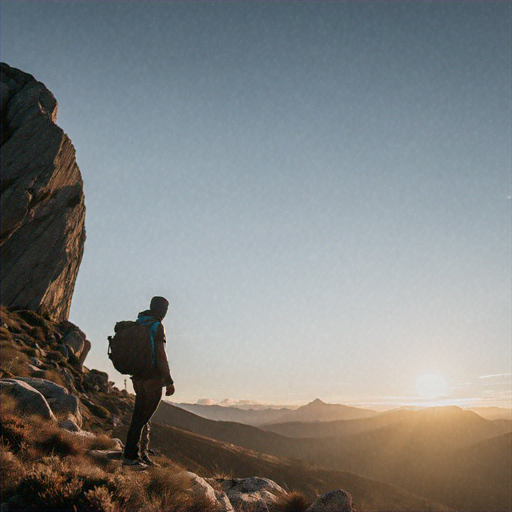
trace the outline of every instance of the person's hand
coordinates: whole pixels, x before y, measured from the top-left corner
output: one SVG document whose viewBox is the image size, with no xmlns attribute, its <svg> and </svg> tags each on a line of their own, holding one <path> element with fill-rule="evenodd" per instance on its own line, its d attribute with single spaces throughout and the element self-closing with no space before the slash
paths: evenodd
<svg viewBox="0 0 512 512">
<path fill-rule="evenodd" d="M 166 396 L 170 396 L 174 394 L 175 393 L 175 389 L 174 384 L 171 384 L 166 386 L 166 390 L 165 394 Z"/>
</svg>

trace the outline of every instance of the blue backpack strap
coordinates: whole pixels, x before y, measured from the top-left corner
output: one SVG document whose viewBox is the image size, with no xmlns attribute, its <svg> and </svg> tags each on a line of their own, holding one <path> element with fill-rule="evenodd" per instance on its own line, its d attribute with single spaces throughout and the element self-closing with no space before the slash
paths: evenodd
<svg viewBox="0 0 512 512">
<path fill-rule="evenodd" d="M 148 325 L 150 325 L 149 332 L 150 336 L 150 340 L 152 352 L 152 365 L 156 365 L 155 339 L 156 333 L 160 324 L 160 322 L 151 317 L 140 317 L 137 319 L 137 323 Z"/>
<path fill-rule="evenodd" d="M 152 351 L 152 364 L 155 365 L 156 363 L 156 354 L 154 341 L 158 327 L 161 323 L 157 321 L 150 326 L 150 331 L 149 329 Z"/>
</svg>

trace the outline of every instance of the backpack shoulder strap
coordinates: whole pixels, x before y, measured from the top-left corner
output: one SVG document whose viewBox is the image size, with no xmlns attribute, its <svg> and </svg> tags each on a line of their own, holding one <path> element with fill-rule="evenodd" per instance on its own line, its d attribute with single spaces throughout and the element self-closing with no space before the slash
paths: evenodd
<svg viewBox="0 0 512 512">
<path fill-rule="evenodd" d="M 158 327 L 161 323 L 160 321 L 155 319 L 151 317 L 143 317 L 137 319 L 137 323 L 144 325 L 149 325 L 149 331 L 150 339 L 152 354 L 152 364 L 155 365 L 156 363 L 155 339 L 155 338 Z"/>
</svg>

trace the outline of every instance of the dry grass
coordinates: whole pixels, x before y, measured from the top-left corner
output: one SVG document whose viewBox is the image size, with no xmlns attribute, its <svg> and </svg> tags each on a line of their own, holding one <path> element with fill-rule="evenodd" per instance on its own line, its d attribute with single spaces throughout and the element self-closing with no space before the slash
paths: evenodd
<svg viewBox="0 0 512 512">
<path fill-rule="evenodd" d="M 278 496 L 271 508 L 272 512 L 301 512 L 305 511 L 309 507 L 310 503 L 306 496 L 302 492 L 298 491 L 292 491 Z"/>
<path fill-rule="evenodd" d="M 13 341 L 3 340 L 0 343 L 0 370 L 5 373 L 24 377 L 29 376 L 29 372 L 27 366 L 29 360 L 27 355 L 11 342 Z"/>
<path fill-rule="evenodd" d="M 90 443 L 88 446 L 89 449 L 94 450 L 110 450 L 114 449 L 118 444 L 105 434 L 96 434 L 95 438 L 91 439 Z"/>
<path fill-rule="evenodd" d="M 216 480 L 228 480 L 234 478 L 234 473 L 233 469 L 232 469 L 228 471 L 223 470 L 216 464 L 215 464 L 212 471 L 212 478 Z"/>
<path fill-rule="evenodd" d="M 2 501 L 8 501 L 9 511 L 54 511 L 71 512 L 75 511 L 116 512 L 158 512 L 213 511 L 213 505 L 203 494 L 194 492 L 191 480 L 183 468 L 164 458 L 158 458 L 163 467 L 135 473 L 131 468 L 123 468 L 118 460 L 101 463 L 86 454 L 90 449 L 111 449 L 116 443 L 105 435 L 99 435 L 94 438 L 84 438 L 63 430 L 55 425 L 36 418 L 21 418 L 15 415 L 15 400 L 4 395 L 0 412 L 0 460 Z"/>
<path fill-rule="evenodd" d="M 51 381 L 55 383 L 64 387 L 67 387 L 65 381 L 61 375 L 60 372 L 54 369 L 49 369 L 44 372 L 44 379 Z"/>
<path fill-rule="evenodd" d="M 0 329 L 0 339 L 3 340 L 11 341 L 12 339 L 12 335 L 10 331 L 5 327 L 1 326 Z"/>
<path fill-rule="evenodd" d="M 31 327 L 30 334 L 42 341 L 58 333 L 57 325 L 54 322 L 33 310 L 19 310 L 15 312 L 18 319 L 20 319 Z"/>
<path fill-rule="evenodd" d="M 62 335 L 61 325 L 32 310 L 12 310 L 4 306 L 0 306 L 0 322 L 2 339 L 11 339 L 15 336 L 24 335 L 28 336 L 31 341 L 46 345 L 53 344 L 56 336 Z"/>
<path fill-rule="evenodd" d="M 10 332 L 19 333 L 29 330 L 28 324 L 24 321 L 14 312 L 10 310 L 4 306 L 0 306 L 0 323 L 2 326 L 6 324 Z"/>
</svg>

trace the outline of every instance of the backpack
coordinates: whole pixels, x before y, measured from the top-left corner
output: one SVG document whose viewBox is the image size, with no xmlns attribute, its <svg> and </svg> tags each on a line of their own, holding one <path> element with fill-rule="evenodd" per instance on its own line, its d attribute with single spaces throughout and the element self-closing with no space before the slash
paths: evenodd
<svg viewBox="0 0 512 512">
<path fill-rule="evenodd" d="M 155 359 L 154 336 L 160 322 L 154 319 L 148 321 L 142 322 L 125 321 L 117 322 L 114 329 L 115 335 L 108 337 L 109 342 L 108 355 L 112 362 L 116 370 L 122 374 L 131 375 L 142 375 L 151 371 L 155 366 Z"/>
</svg>

